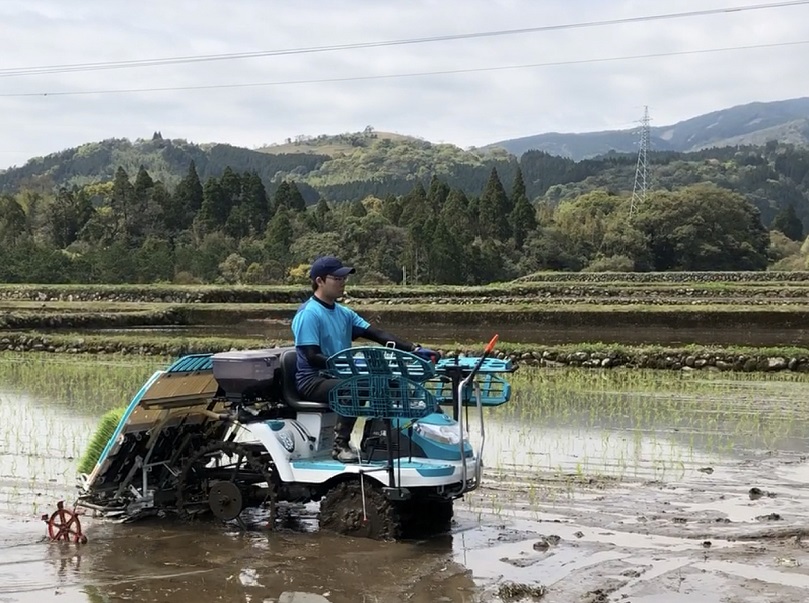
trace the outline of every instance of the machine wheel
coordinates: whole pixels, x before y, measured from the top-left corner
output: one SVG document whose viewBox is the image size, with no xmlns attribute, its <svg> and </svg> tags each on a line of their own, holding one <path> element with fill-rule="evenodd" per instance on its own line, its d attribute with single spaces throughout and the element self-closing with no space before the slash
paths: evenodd
<svg viewBox="0 0 809 603">
<path fill-rule="evenodd" d="M 244 527 L 240 515 L 245 508 L 265 506 L 269 512 L 268 527 L 274 527 L 276 512 L 276 489 L 272 469 L 267 463 L 263 463 L 243 444 L 232 442 L 217 441 L 202 447 L 189 457 L 179 473 L 176 490 L 176 507 L 181 516 L 189 518 L 208 510 L 216 517 L 224 521 L 236 520 Z"/>
<path fill-rule="evenodd" d="M 382 540 L 393 540 L 401 537 L 402 525 L 399 504 L 386 498 L 377 484 L 366 479 L 364 484 L 365 512 L 363 512 L 363 492 L 359 480 L 342 481 L 327 491 L 320 503 L 320 528 L 342 534 Z"/>
<path fill-rule="evenodd" d="M 60 541 L 73 542 L 83 544 L 87 542 L 87 537 L 83 534 L 80 523 L 77 510 L 74 508 L 72 511 L 64 508 L 64 501 L 59 501 L 57 505 L 57 510 L 50 515 L 45 514 L 41 517 L 47 524 L 48 537 L 52 541 Z"/>
</svg>

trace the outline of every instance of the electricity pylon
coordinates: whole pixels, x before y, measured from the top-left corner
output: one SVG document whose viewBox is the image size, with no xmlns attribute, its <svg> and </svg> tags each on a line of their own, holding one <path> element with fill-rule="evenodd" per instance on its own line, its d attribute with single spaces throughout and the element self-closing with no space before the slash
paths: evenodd
<svg viewBox="0 0 809 603">
<path fill-rule="evenodd" d="M 646 200 L 647 188 L 647 153 L 649 144 L 650 122 L 648 106 L 645 106 L 641 129 L 637 163 L 630 208 L 630 219 L 634 216 L 640 206 L 644 204 Z"/>
</svg>

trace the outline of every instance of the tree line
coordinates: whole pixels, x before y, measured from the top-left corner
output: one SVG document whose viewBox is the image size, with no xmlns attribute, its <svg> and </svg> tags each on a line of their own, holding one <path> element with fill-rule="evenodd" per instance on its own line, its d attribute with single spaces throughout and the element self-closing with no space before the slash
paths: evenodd
<svg viewBox="0 0 809 603">
<path fill-rule="evenodd" d="M 344 202 L 328 202 L 324 197 L 309 205 L 295 180 L 283 180 L 270 194 L 256 171 L 238 172 L 229 168 L 202 181 L 192 160 L 184 176 L 171 188 L 141 167 L 133 177 L 120 165 L 111 181 L 61 188 L 52 194 L 26 188 L 0 197 L 0 281 L 52 283 L 285 283 L 305 281 L 308 264 L 319 254 L 336 254 L 357 268 L 359 281 L 368 283 L 449 284 L 481 284 L 512 279 L 541 270 L 663 271 L 668 270 L 760 270 L 796 251 L 781 239 L 803 241 L 803 227 L 792 203 L 776 214 L 773 225 L 779 229 L 778 252 L 756 206 L 736 190 L 701 182 L 670 190 L 654 190 L 631 216 L 629 195 L 599 188 L 553 201 L 546 198 L 530 199 L 521 167 L 517 165 L 512 180 L 504 186 L 497 168 L 492 168 L 480 194 L 471 195 L 434 175 L 425 186 L 417 179 L 405 194 L 370 195 Z M 549 158 L 560 170 L 569 165 Z M 806 177 L 801 165 L 789 167 Z"/>
</svg>

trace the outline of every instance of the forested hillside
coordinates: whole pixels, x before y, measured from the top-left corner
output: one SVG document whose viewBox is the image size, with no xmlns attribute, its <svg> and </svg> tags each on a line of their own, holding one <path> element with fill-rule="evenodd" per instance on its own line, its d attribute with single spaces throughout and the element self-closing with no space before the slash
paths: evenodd
<svg viewBox="0 0 809 603">
<path fill-rule="evenodd" d="M 86 144 L 42 157 L 34 158 L 21 167 L 14 167 L 0 173 L 0 192 L 13 192 L 24 188 L 47 191 L 53 189 L 79 187 L 92 183 L 112 181 L 118 166 L 133 174 L 142 166 L 156 179 L 171 187 L 177 184 L 193 160 L 200 178 L 220 177 L 227 167 L 240 172 L 249 171 L 257 173 L 264 182 L 271 183 L 278 174 L 300 176 L 318 168 L 330 156 L 308 153 L 295 153 L 273 155 L 224 144 L 199 145 L 182 140 L 165 140 L 158 132 L 151 139 L 132 142 L 126 139 L 112 139 Z"/>
<path fill-rule="evenodd" d="M 228 167 L 237 172 L 256 172 L 271 193 L 283 179 L 295 179 L 308 204 L 322 196 L 333 201 L 351 200 L 369 195 L 406 194 L 417 180 L 427 182 L 434 173 L 450 184 L 479 195 L 493 166 L 507 178 L 513 178 L 517 163 L 515 158 L 502 151 L 476 153 L 448 144 L 436 144 L 409 137 L 386 138 L 377 136 L 373 129 L 358 133 L 320 137 L 308 145 L 285 145 L 286 153 L 268 152 L 273 149 L 252 150 L 220 144 L 198 145 L 182 140 L 166 140 L 156 133 L 151 140 L 112 139 L 85 145 L 31 160 L 23 166 L 12 168 L 0 174 L 0 192 L 13 192 L 23 187 L 46 190 L 112 180 L 118 166 L 133 175 L 142 165 L 156 179 L 171 187 L 179 181 L 192 160 L 195 164 L 200 178 L 220 177 Z M 319 149 L 332 153 L 312 152 Z"/>
<path fill-rule="evenodd" d="M 485 155 L 411 139 L 395 141 L 360 134 L 354 152 L 330 155 L 256 152 L 219 145 L 204 148 L 179 141 L 106 141 L 35 161 L 0 175 L 0 282 L 193 282 L 276 283 L 305 281 L 305 266 L 318 254 L 335 253 L 358 267 L 358 278 L 369 283 L 407 282 L 412 283 L 473 284 L 510 280 L 541 270 L 762 270 L 773 264 L 782 269 L 805 268 L 804 225 L 809 219 L 809 151 L 788 144 L 714 149 L 685 154 L 671 152 L 649 154 L 649 194 L 630 211 L 636 156 L 619 154 L 578 162 L 540 152 L 528 152 L 519 159 L 506 154 Z"/>
</svg>

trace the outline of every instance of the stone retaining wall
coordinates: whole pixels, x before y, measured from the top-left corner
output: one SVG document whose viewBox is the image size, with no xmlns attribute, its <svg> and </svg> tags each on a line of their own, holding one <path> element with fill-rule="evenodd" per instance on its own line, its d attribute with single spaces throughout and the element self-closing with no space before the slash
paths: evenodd
<svg viewBox="0 0 809 603">
<path fill-rule="evenodd" d="M 611 368 L 615 367 L 644 368 L 671 370 L 703 370 L 749 372 L 776 372 L 780 371 L 809 372 L 809 356 L 791 357 L 759 355 L 740 355 L 717 352 L 700 352 L 671 350 L 653 353 L 645 352 L 632 353 L 592 352 L 587 351 L 563 352 L 544 350 L 509 355 L 516 361 L 531 366 L 571 366 L 589 368 Z M 505 358 L 506 354 L 498 355 Z"/>
<path fill-rule="evenodd" d="M 783 285 L 809 285 L 809 272 L 673 272 L 669 273 L 544 273 L 525 278 L 516 283 L 505 283 L 479 287 L 382 287 L 351 285 L 348 294 L 357 299 L 394 303 L 412 303 L 417 302 L 450 303 L 462 299 L 490 302 L 526 301 L 523 297 L 570 298 L 641 298 L 647 300 L 663 296 L 702 298 L 760 297 L 769 299 L 775 297 L 806 297 L 805 287 L 784 288 Z M 312 294 L 307 284 L 294 287 L 107 285 L 0 285 L 0 300 L 51 301 L 85 302 L 90 301 L 188 304 L 193 303 L 300 303 Z M 739 283 L 739 287 L 721 289 L 706 287 L 713 283 Z M 619 282 L 636 284 L 644 287 L 620 286 Z M 667 287 L 674 284 L 684 285 L 676 288 Z M 757 284 L 744 288 L 744 283 Z"/>
<path fill-rule="evenodd" d="M 521 325 L 538 331 L 549 327 L 572 328 L 591 327 L 596 330 L 608 324 L 613 328 L 642 329 L 717 329 L 802 329 L 809 324 L 809 305 L 795 304 L 786 308 L 777 308 L 765 305 L 747 309 L 738 309 L 730 304 L 720 309 L 690 307 L 637 309 L 626 305 L 621 310 L 596 308 L 591 311 L 574 311 L 537 305 L 529 309 L 511 310 L 506 306 L 489 308 L 484 311 L 459 311 L 438 306 L 416 311 L 395 305 L 372 309 L 355 308 L 369 321 L 380 324 L 463 325 Z M 29 312 L 0 315 L 0 331 L 49 330 L 83 330 L 140 327 L 202 326 L 231 324 L 250 319 L 292 319 L 296 307 L 242 309 L 237 306 L 227 309 L 185 306 L 154 312 L 83 312 L 39 313 Z"/>
<path fill-rule="evenodd" d="M 41 314 L 29 312 L 0 315 L 0 329 L 15 330 L 40 329 L 90 329 L 139 327 L 148 326 L 161 327 L 184 325 L 188 324 L 188 314 L 180 309 L 168 309 L 163 311 L 149 312 L 111 313 L 107 312 L 99 313 L 90 312 L 48 313 Z"/>
<path fill-rule="evenodd" d="M 707 350 L 702 352 L 674 350 L 626 352 L 612 351 L 582 351 L 564 352 L 550 348 L 538 348 L 531 351 L 512 352 L 508 350 L 496 350 L 495 355 L 500 358 L 512 358 L 518 365 L 550 367 L 561 367 L 566 366 L 603 369 L 621 367 L 687 371 L 696 370 L 750 372 L 809 372 L 809 356 L 796 356 L 740 355 Z M 62 353 L 75 354 L 84 353 L 97 354 L 150 355 L 175 357 L 193 353 L 208 353 L 231 350 L 232 346 L 224 340 L 221 344 L 184 342 L 138 343 L 114 341 L 103 342 L 78 337 L 74 339 L 22 334 L 7 334 L 0 336 L 0 351 Z M 481 349 L 457 349 L 453 350 L 441 350 L 442 354 L 453 356 L 457 354 L 479 355 Z M 288 345 L 290 342 L 267 342 L 266 347 Z"/>
<path fill-rule="evenodd" d="M 596 283 L 601 282 L 667 283 L 679 283 L 740 282 L 770 282 L 774 283 L 801 282 L 809 281 L 809 271 L 760 271 L 710 272 L 629 272 L 565 273 L 540 273 L 521 278 L 518 282 L 558 282 L 571 281 Z"/>
</svg>

